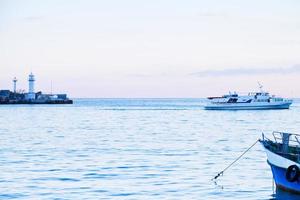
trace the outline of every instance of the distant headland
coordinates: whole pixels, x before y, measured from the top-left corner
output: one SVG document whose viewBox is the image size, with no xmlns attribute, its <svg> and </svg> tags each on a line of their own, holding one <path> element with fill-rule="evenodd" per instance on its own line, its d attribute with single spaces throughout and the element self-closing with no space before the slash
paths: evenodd
<svg viewBox="0 0 300 200">
<path fill-rule="evenodd" d="M 66 94 L 44 94 L 40 91 L 35 93 L 35 77 L 31 72 L 29 75 L 28 81 L 29 85 L 28 89 L 28 93 L 22 92 L 24 91 L 17 92 L 17 80 L 16 76 L 13 80 L 13 91 L 7 90 L 0 90 L 0 104 L 72 104 L 73 100 L 69 99 Z"/>
</svg>

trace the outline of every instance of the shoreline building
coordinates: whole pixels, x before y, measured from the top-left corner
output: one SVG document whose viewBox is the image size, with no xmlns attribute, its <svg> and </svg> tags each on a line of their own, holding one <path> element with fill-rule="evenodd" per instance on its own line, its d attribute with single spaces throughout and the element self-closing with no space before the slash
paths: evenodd
<svg viewBox="0 0 300 200">
<path fill-rule="evenodd" d="M 40 91 L 36 93 L 35 92 L 35 77 L 32 72 L 31 72 L 28 77 L 28 93 L 21 92 L 17 92 L 17 80 L 16 76 L 13 80 L 13 92 L 9 90 L 0 90 L 0 104 L 72 104 L 73 100 L 69 99 L 66 94 L 51 94 L 44 94 Z"/>
<path fill-rule="evenodd" d="M 36 96 L 34 92 L 34 89 L 35 79 L 33 74 L 31 73 L 33 72 L 31 72 L 28 79 L 29 85 L 27 97 L 27 99 L 32 100 L 33 100 L 37 97 Z"/>
<path fill-rule="evenodd" d="M 17 85 L 17 80 L 15 76 L 13 80 L 14 88 L 13 86 L 14 92 L 15 94 L 16 92 L 16 87 L 17 89 L 16 83 Z"/>
</svg>

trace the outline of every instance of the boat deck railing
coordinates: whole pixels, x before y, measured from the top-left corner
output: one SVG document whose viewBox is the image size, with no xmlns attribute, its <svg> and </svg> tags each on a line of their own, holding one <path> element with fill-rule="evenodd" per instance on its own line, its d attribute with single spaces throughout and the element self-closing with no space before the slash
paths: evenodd
<svg viewBox="0 0 300 200">
<path fill-rule="evenodd" d="M 265 147 L 266 148 L 273 152 L 282 156 L 293 161 L 300 163 L 300 135 L 298 134 L 287 133 L 275 131 L 272 134 L 274 138 L 274 140 L 271 140 L 268 138 L 263 134 L 263 141 L 262 141 Z M 286 149 L 284 144 L 282 140 L 283 136 L 283 134 L 289 134 L 289 135 L 288 145 Z"/>
<path fill-rule="evenodd" d="M 276 143 L 278 143 L 282 142 L 283 134 L 288 134 L 290 135 L 289 140 L 289 146 L 299 146 L 300 148 L 300 136 L 299 134 L 289 133 L 281 132 L 277 131 L 273 131 L 272 134 L 274 139 Z"/>
</svg>

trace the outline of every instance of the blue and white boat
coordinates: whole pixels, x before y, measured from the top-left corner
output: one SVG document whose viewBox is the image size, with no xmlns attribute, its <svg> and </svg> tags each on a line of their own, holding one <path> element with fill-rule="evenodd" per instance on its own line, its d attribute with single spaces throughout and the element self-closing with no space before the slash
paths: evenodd
<svg viewBox="0 0 300 200">
<path fill-rule="evenodd" d="M 281 97 L 277 97 L 266 92 L 260 91 L 262 92 L 252 92 L 247 94 L 249 95 L 240 95 L 236 93 L 220 96 L 222 97 L 208 97 L 209 102 L 208 103 L 204 108 L 204 109 L 209 110 L 252 110 L 275 109 L 289 109 L 289 108 L 293 101 L 290 99 L 286 99 Z"/>
<path fill-rule="evenodd" d="M 267 156 L 267 161 L 271 168 L 274 180 L 277 188 L 291 192 L 300 193 L 300 135 L 296 134 L 287 133 L 281 132 L 272 132 L 273 140 L 269 139 L 263 134 L 261 139 L 259 141 L 263 146 L 266 152 Z"/>
</svg>

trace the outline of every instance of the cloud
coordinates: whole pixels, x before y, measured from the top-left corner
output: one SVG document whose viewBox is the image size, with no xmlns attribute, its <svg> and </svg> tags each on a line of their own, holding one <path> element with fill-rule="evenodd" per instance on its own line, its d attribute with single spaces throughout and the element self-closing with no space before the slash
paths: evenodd
<svg viewBox="0 0 300 200">
<path fill-rule="evenodd" d="M 216 76 L 232 76 L 255 75 L 260 75 L 279 74 L 285 74 L 300 73 L 300 65 L 294 65 L 294 66 L 286 68 L 235 68 L 220 70 L 206 70 L 193 73 L 190 74 L 190 75 L 199 77 Z"/>
<path fill-rule="evenodd" d="M 170 76 L 173 74 L 169 72 L 167 73 L 136 73 L 128 74 L 125 76 L 132 78 L 143 78 L 141 79 L 146 78 L 163 77 Z"/>
<path fill-rule="evenodd" d="M 228 14 L 224 13 L 212 12 L 199 12 L 197 15 L 200 17 L 228 17 Z"/>
<path fill-rule="evenodd" d="M 147 74 L 128 74 L 127 77 L 138 78 L 149 78 L 153 77 L 153 75 Z"/>
<path fill-rule="evenodd" d="M 44 17 L 42 16 L 28 16 L 23 18 L 25 19 L 23 20 L 30 21 L 38 21 L 44 19 Z"/>
</svg>

